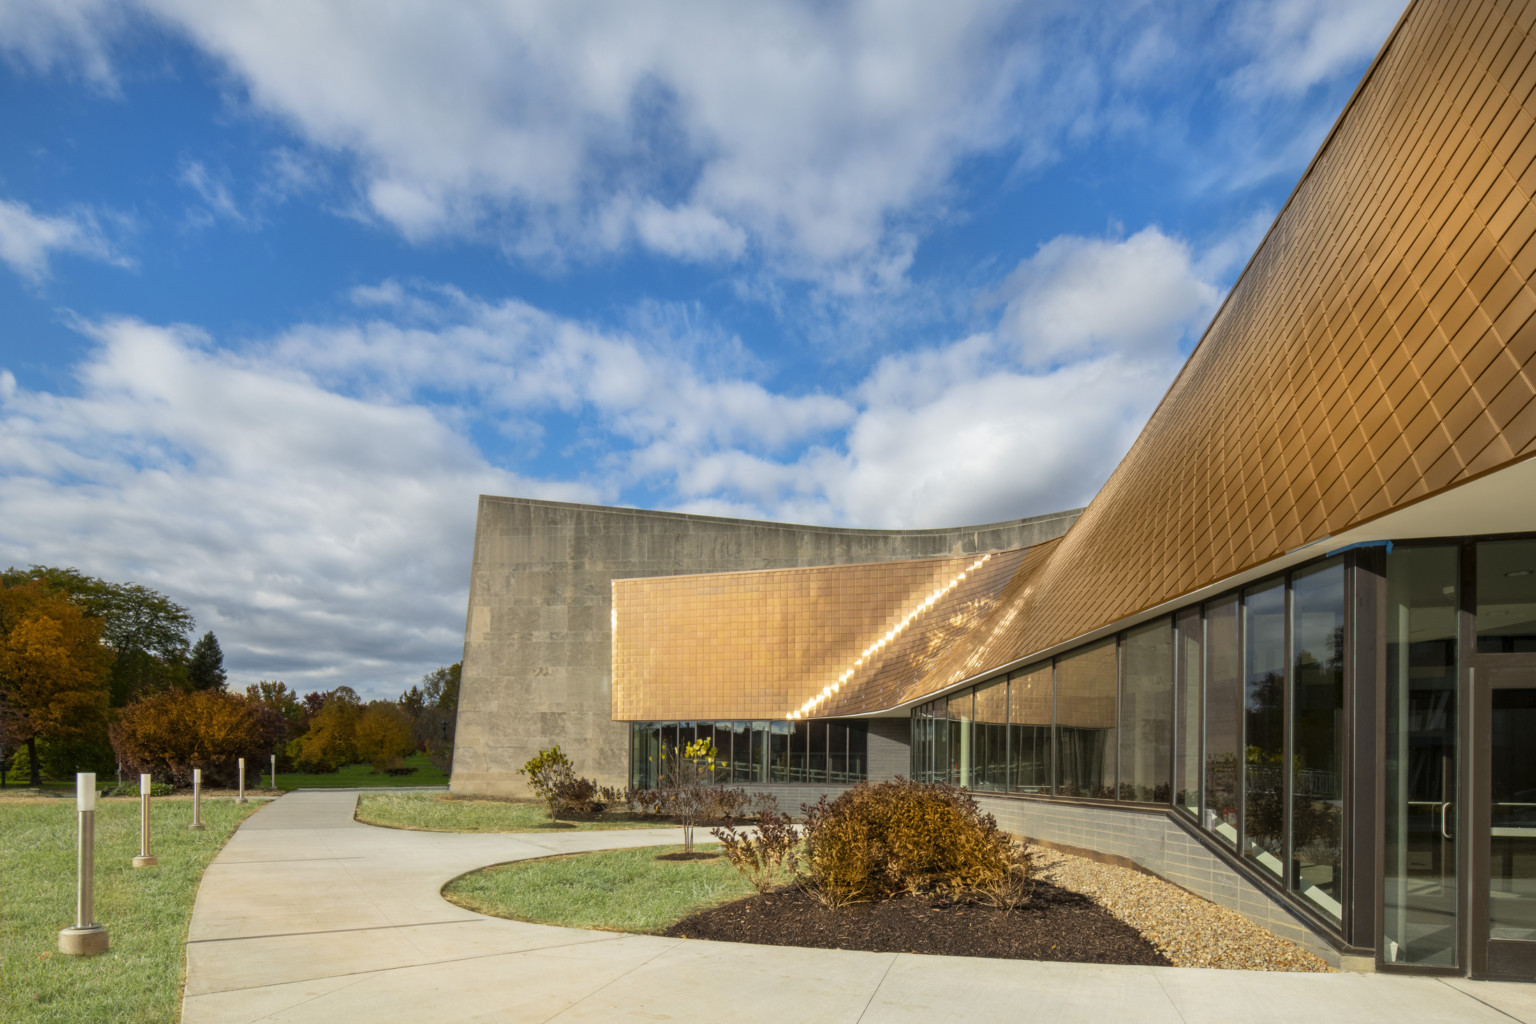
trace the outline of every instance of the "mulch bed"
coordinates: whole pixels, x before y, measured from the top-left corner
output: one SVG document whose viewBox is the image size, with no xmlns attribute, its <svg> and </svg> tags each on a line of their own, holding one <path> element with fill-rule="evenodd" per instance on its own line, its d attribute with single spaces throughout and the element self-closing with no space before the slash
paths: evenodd
<svg viewBox="0 0 1536 1024">
<path fill-rule="evenodd" d="M 1037 880 L 1029 902 L 1008 914 L 989 906 L 912 897 L 829 910 L 798 889 L 752 896 L 686 917 L 661 933 L 668 936 L 775 945 L 1089 963 L 1170 966 L 1170 962 L 1138 933 L 1083 896 Z"/>
</svg>

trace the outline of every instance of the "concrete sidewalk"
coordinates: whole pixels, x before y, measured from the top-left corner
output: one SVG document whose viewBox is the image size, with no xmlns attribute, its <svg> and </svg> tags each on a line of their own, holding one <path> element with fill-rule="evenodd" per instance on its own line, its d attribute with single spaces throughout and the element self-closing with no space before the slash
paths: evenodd
<svg viewBox="0 0 1536 1024">
<path fill-rule="evenodd" d="M 487 864 L 571 852 L 680 842 L 678 829 L 462 836 L 375 828 L 353 821 L 356 792 L 303 792 L 286 795 L 246 820 L 204 875 L 189 932 L 183 1024 L 270 1022 L 605 1021 L 774 1022 L 981 1021 L 1242 1022 L 1456 1022 L 1536 1022 L 1536 986 L 1380 975 L 1313 975 L 1064 964 L 754 946 L 564 929 L 486 918 L 446 903 L 438 891 L 451 877 Z"/>
</svg>

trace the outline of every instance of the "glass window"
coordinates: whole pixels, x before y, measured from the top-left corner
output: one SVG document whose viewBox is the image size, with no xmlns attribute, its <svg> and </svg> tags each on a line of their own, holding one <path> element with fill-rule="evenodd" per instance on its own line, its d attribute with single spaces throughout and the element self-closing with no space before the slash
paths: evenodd
<svg viewBox="0 0 1536 1024">
<path fill-rule="evenodd" d="M 631 785 L 639 789 L 653 789 L 657 787 L 661 747 L 659 723 L 647 722 L 631 723 Z"/>
<path fill-rule="evenodd" d="M 1536 859 L 1532 853 L 1532 841 L 1536 839 L 1536 762 L 1529 745 L 1536 730 L 1536 689 L 1500 689 L 1491 692 L 1491 705 L 1488 791 L 1491 804 L 1489 810 L 1487 902 L 1489 939 L 1536 941 Z"/>
<path fill-rule="evenodd" d="M 716 782 L 723 784 L 732 783 L 732 722 L 717 722 L 713 724 L 712 742 L 716 749 L 716 765 L 712 776 Z M 700 735 L 704 735 L 704 728 L 701 724 Z"/>
<path fill-rule="evenodd" d="M 1114 637 L 1085 647 L 1057 659 L 1055 668 L 1057 689 L 1055 747 L 1057 754 L 1057 790 L 1061 795 L 1112 798 L 1116 750 L 1117 643 Z"/>
<path fill-rule="evenodd" d="M 756 781 L 753 770 L 752 753 L 752 723 L 748 722 L 732 722 L 731 772 L 732 782 L 737 785 Z"/>
<path fill-rule="evenodd" d="M 970 788 L 972 784 L 971 773 L 971 745 L 972 737 L 971 724 L 973 716 L 973 692 L 968 690 L 961 694 L 953 695 L 948 699 L 949 737 L 948 782 L 961 788 Z"/>
<path fill-rule="evenodd" d="M 793 723 L 788 776 L 788 781 L 797 783 L 808 781 L 808 750 L 810 721 L 800 720 Z"/>
<path fill-rule="evenodd" d="M 827 781 L 829 721 L 824 720 L 808 722 L 809 733 L 806 781 L 822 783 Z"/>
<path fill-rule="evenodd" d="M 1008 691 L 1006 679 L 1000 679 L 976 689 L 975 696 L 975 714 L 972 783 L 974 789 L 999 791 L 1007 788 L 1007 737 Z"/>
<path fill-rule="evenodd" d="M 1243 696 L 1241 652 L 1238 633 L 1239 613 L 1238 598 L 1234 595 L 1207 605 L 1205 609 L 1206 626 L 1205 630 L 1204 807 L 1203 827 L 1235 849 L 1239 820 L 1239 767 L 1242 762 L 1242 718 Z"/>
<path fill-rule="evenodd" d="M 1342 922 L 1342 858 L 1344 730 L 1344 565 L 1338 560 L 1292 579 L 1292 700 L 1293 722 L 1291 771 L 1292 813 L 1292 871 L 1288 883 L 1335 922 Z"/>
<path fill-rule="evenodd" d="M 1010 786 L 1014 791 L 1048 794 L 1051 790 L 1051 735 L 1053 711 L 1053 673 L 1051 661 L 1047 661 L 1022 671 L 1013 673 L 1009 681 Z"/>
<path fill-rule="evenodd" d="M 914 711 L 911 726 L 911 774 L 914 781 L 928 783 L 933 781 L 932 765 L 933 759 L 933 724 L 931 703 L 920 706 Z"/>
<path fill-rule="evenodd" d="M 1126 801 L 1169 803 L 1170 779 L 1172 748 L 1173 682 L 1173 639 L 1170 619 L 1163 618 L 1125 632 L 1121 652 L 1122 674 L 1119 707 L 1119 798 Z"/>
<path fill-rule="evenodd" d="M 1175 782 L 1175 805 L 1192 817 L 1198 818 L 1201 753 L 1201 684 L 1203 624 L 1200 609 L 1196 607 L 1180 612 L 1177 621 L 1177 662 Z"/>
<path fill-rule="evenodd" d="M 953 782 L 949 774 L 950 761 L 949 750 L 950 734 L 945 700 L 941 699 L 934 703 L 933 717 L 931 721 L 931 764 L 929 781 L 937 783 L 948 783 Z"/>
<path fill-rule="evenodd" d="M 1452 546 L 1398 547 L 1387 558 L 1386 747 L 1383 758 L 1386 799 L 1383 887 L 1384 916 L 1383 957 L 1387 962 L 1450 967 L 1458 965 L 1456 940 L 1458 869 L 1453 817 L 1456 798 L 1459 548 Z"/>
<path fill-rule="evenodd" d="M 1476 545 L 1476 617 L 1477 649 L 1479 654 L 1518 653 L 1536 653 L 1536 539 L 1482 541 Z"/>
<path fill-rule="evenodd" d="M 1284 686 L 1286 659 L 1284 628 L 1284 581 L 1244 592 L 1244 699 L 1244 856 L 1267 872 L 1282 877 L 1284 802 Z"/>
<path fill-rule="evenodd" d="M 850 723 L 836 720 L 829 722 L 827 759 L 828 765 L 828 781 L 835 784 L 848 782 L 847 751 L 847 737 Z"/>
<path fill-rule="evenodd" d="M 850 783 L 867 779 L 867 742 L 868 724 L 862 720 L 849 722 L 848 737 L 848 770 Z"/>
<path fill-rule="evenodd" d="M 752 750 L 751 754 L 752 764 L 752 781 L 761 783 L 770 781 L 771 746 L 770 737 L 770 730 L 773 723 L 765 721 L 755 721 L 752 725 Z"/>
<path fill-rule="evenodd" d="M 768 762 L 769 782 L 790 782 L 790 734 L 793 723 L 789 721 L 774 721 L 770 723 Z"/>
</svg>

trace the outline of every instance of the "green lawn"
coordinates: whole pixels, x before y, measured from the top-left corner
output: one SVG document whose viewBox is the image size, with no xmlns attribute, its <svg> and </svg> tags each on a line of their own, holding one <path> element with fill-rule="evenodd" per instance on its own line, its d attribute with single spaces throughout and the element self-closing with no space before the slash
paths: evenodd
<svg viewBox="0 0 1536 1024">
<path fill-rule="evenodd" d="M 512 832 L 671 827 L 673 821 L 624 813 L 607 813 L 595 819 L 574 819 L 551 823 L 544 803 L 463 798 L 431 793 L 409 794 L 380 793 L 360 795 L 355 818 L 367 824 L 404 829 L 449 832 Z"/>
<path fill-rule="evenodd" d="M 680 846 L 610 851 L 524 861 L 485 868 L 456 878 L 442 890 L 451 902 L 479 913 L 539 923 L 632 932 L 657 932 L 691 913 L 752 894 L 752 888 L 724 857 L 698 861 L 660 861 L 657 854 L 681 851 Z M 701 844 L 695 848 L 708 853 L 718 849 L 714 844 Z"/>
<path fill-rule="evenodd" d="M 6 859 L 0 882 L 0 1019 L 13 1024 L 40 1022 L 175 1022 L 179 1017 L 186 934 L 198 883 L 205 867 L 241 821 L 261 804 L 236 805 L 231 799 L 205 799 L 202 805 L 203 833 L 186 831 L 191 817 L 191 800 L 162 798 L 152 801 L 152 852 L 161 860 L 158 867 L 133 870 L 130 859 L 138 852 L 138 799 L 98 800 L 96 818 L 95 917 L 110 930 L 110 951 L 96 957 L 68 957 L 57 953 L 57 930 L 74 922 L 77 817 L 74 800 L 0 801 L 0 827 Z"/>
<path fill-rule="evenodd" d="M 418 753 L 405 758 L 405 766 L 416 769 L 410 774 L 401 776 L 375 773 L 369 764 L 360 764 L 346 766 L 331 774 L 278 773 L 278 788 L 285 791 L 301 788 L 352 788 L 430 786 L 447 786 L 449 777 L 434 766 L 426 754 Z M 247 776 L 249 788 L 256 789 L 271 783 L 265 764 L 259 777 Z"/>
</svg>

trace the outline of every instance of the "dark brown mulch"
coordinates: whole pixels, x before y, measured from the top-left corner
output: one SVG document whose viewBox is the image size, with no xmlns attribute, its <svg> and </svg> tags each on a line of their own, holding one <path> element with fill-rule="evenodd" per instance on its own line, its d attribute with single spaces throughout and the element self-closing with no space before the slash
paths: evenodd
<svg viewBox="0 0 1536 1024">
<path fill-rule="evenodd" d="M 655 859 L 661 861 L 704 861 L 721 859 L 722 854 L 697 851 L 692 852 L 678 852 L 656 855 Z"/>
<path fill-rule="evenodd" d="M 667 936 L 776 945 L 1090 963 L 1170 966 L 1170 962 L 1137 932 L 1082 895 L 1037 881 L 1030 901 L 1008 914 L 989 906 L 913 897 L 827 909 L 798 889 L 748 897 L 686 917 L 663 932 Z"/>
</svg>

